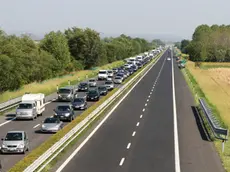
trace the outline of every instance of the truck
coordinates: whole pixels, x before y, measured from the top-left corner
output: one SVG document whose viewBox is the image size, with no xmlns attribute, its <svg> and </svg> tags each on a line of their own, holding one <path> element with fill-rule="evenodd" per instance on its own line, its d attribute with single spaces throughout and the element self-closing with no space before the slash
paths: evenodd
<svg viewBox="0 0 230 172">
<path fill-rule="evenodd" d="M 30 93 L 22 96 L 22 99 L 18 106 L 16 110 L 16 119 L 30 119 L 34 120 L 35 119 L 39 116 L 42 116 L 42 114 L 45 110 L 45 95 L 43 93 L 31 94 Z"/>
</svg>

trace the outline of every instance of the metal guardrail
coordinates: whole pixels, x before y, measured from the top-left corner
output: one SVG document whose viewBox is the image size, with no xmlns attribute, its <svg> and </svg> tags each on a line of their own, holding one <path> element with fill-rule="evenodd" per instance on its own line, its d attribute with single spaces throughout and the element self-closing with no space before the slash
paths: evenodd
<svg viewBox="0 0 230 172">
<path fill-rule="evenodd" d="M 213 114 L 211 110 L 204 99 L 200 98 L 199 100 L 200 104 L 201 107 L 209 124 L 212 131 L 214 135 L 217 139 L 226 140 L 227 140 L 228 133 L 228 129 L 225 129 L 220 126 L 220 123 Z M 225 137 L 222 137 L 223 136 Z"/>
<path fill-rule="evenodd" d="M 0 112 L 2 112 L 16 106 L 21 102 L 21 98 L 23 97 L 19 97 L 15 98 L 3 103 L 0 103 Z"/>
<path fill-rule="evenodd" d="M 229 140 L 228 139 L 228 135 L 229 133 L 228 129 L 225 129 L 220 126 L 220 123 L 213 114 L 210 108 L 204 99 L 200 98 L 199 100 L 200 106 L 202 110 L 203 111 L 207 121 L 208 121 L 208 123 L 215 138 L 221 140 L 222 142 L 222 154 L 224 151 L 224 145 L 225 141 Z"/>
<path fill-rule="evenodd" d="M 73 136 L 85 125 L 96 115 L 104 108 L 113 101 L 115 100 L 118 95 L 123 93 L 124 89 L 125 91 L 127 87 L 128 86 L 135 81 L 137 77 L 138 77 L 149 69 L 153 64 L 150 61 L 150 64 L 143 69 L 140 73 L 135 76 L 129 81 L 124 85 L 116 92 L 109 98 L 106 100 L 98 107 L 92 112 L 82 121 L 78 124 L 71 130 L 62 138 L 58 141 L 52 146 L 44 153 L 29 166 L 23 171 L 26 172 L 32 172 L 38 169 L 41 165 L 42 164 L 54 154 L 59 148 L 63 146 L 63 144 L 67 141 Z M 154 62 L 154 64 L 160 59 L 160 57 L 158 60 Z"/>
</svg>

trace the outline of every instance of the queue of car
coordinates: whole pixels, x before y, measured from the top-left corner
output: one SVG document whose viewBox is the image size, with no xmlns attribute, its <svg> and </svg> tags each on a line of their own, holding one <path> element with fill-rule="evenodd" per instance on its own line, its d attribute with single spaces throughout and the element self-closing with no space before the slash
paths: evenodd
<svg viewBox="0 0 230 172">
<path fill-rule="evenodd" d="M 77 86 L 68 86 L 59 88 L 57 92 L 57 101 L 62 102 L 70 102 L 67 104 L 59 104 L 53 111 L 53 117 L 47 117 L 42 123 L 40 130 L 40 132 L 47 133 L 55 133 L 62 129 L 64 125 L 63 121 L 68 121 L 70 122 L 76 118 L 75 110 L 83 110 L 87 109 L 88 105 L 88 101 L 99 101 L 101 96 L 106 96 L 108 92 L 114 89 L 116 84 L 122 84 L 126 79 L 137 71 L 149 62 L 153 58 L 158 54 L 160 50 L 157 51 L 153 50 L 152 52 L 133 58 L 126 59 L 126 64 L 117 68 L 113 68 L 112 70 L 100 70 L 98 73 L 98 77 L 89 79 L 87 82 L 82 82 Z M 41 93 L 35 94 L 26 93 L 22 98 L 21 102 L 16 110 L 16 119 L 31 119 L 33 120 L 42 115 L 45 110 L 45 95 Z M 29 139 L 27 133 L 24 131 L 9 131 L 6 135 L 2 140 L 1 153 L 24 153 L 29 150 Z M 87 96 L 79 96 L 79 92 L 85 92 Z M 98 82 L 98 81 L 103 79 L 104 83 Z"/>
</svg>

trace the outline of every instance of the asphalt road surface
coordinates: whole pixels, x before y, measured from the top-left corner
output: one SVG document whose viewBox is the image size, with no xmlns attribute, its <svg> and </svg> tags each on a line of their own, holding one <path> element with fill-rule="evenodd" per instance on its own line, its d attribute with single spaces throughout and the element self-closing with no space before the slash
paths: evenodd
<svg viewBox="0 0 230 172">
<path fill-rule="evenodd" d="M 68 104 L 68 102 L 63 102 L 51 101 L 50 100 L 55 100 L 53 99 L 57 98 L 57 93 L 50 95 L 46 98 L 47 102 L 48 100 L 50 101 L 51 102 L 46 105 L 46 109 L 42 116 L 40 116 L 35 120 L 34 121 L 28 120 L 12 120 L 15 116 L 15 112 L 7 113 L 5 116 L 5 120 L 2 116 L 0 122 L 0 136 L 1 138 L 5 137 L 5 136 L 8 131 L 15 130 L 22 130 L 27 132 L 29 137 L 30 147 L 30 151 L 36 148 L 37 147 L 49 138 L 52 134 L 45 133 L 41 133 L 40 130 L 41 125 L 45 118 L 50 117 L 48 116 L 53 116 L 54 112 L 53 111 L 58 105 L 63 104 Z M 25 155 L 21 154 L 1 154 L 0 157 L 1 162 L 3 167 L 3 171 L 7 171 L 9 169 L 25 156 L 28 152 Z M 80 115 L 83 111 L 79 110 L 75 110 L 76 116 Z M 86 92 L 80 92 L 79 91 L 78 96 L 84 96 Z M 98 81 L 96 85 L 100 85 L 104 84 L 104 81 Z M 88 102 L 88 107 L 89 107 L 95 102 Z M 64 122 L 64 125 L 68 124 L 68 122 Z M 117 88 L 119 85 L 114 84 Z"/>
<path fill-rule="evenodd" d="M 70 155 L 74 158 L 65 161 L 60 167 L 58 171 L 69 172 L 69 171 L 82 172 L 149 172 L 153 171 L 160 172 L 220 172 L 224 171 L 219 158 L 214 148 L 213 144 L 205 139 L 204 131 L 200 126 L 194 108 L 194 100 L 184 79 L 183 76 L 177 67 L 174 61 L 175 101 L 173 100 L 172 77 L 172 61 L 167 59 L 170 53 L 166 52 L 162 57 L 135 88 L 130 93 L 116 109 L 79 151 L 76 154 Z M 174 119 L 177 119 L 178 125 L 177 124 L 178 131 L 175 132 Z M 175 141 L 175 133 L 178 133 L 178 145 Z M 179 170 L 175 171 L 175 164 L 179 163 Z M 179 147 L 179 151 L 175 151 L 177 146 Z M 174 108 L 177 111 L 174 113 Z M 176 106 L 173 107 L 174 102 Z"/>
</svg>

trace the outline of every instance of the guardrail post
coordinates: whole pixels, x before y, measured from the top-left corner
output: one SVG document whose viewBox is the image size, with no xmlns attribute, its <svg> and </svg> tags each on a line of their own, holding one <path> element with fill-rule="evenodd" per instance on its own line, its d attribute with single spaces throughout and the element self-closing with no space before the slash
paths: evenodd
<svg viewBox="0 0 230 172">
<path fill-rule="evenodd" d="M 224 153 L 224 146 L 225 140 L 222 140 L 222 153 Z"/>
<path fill-rule="evenodd" d="M 68 80 L 68 85 L 70 85 L 70 80 Z"/>
<path fill-rule="evenodd" d="M 58 84 L 56 87 L 56 88 L 58 92 L 59 87 Z"/>
<path fill-rule="evenodd" d="M 88 75 L 86 75 L 86 79 L 88 79 Z"/>
</svg>

